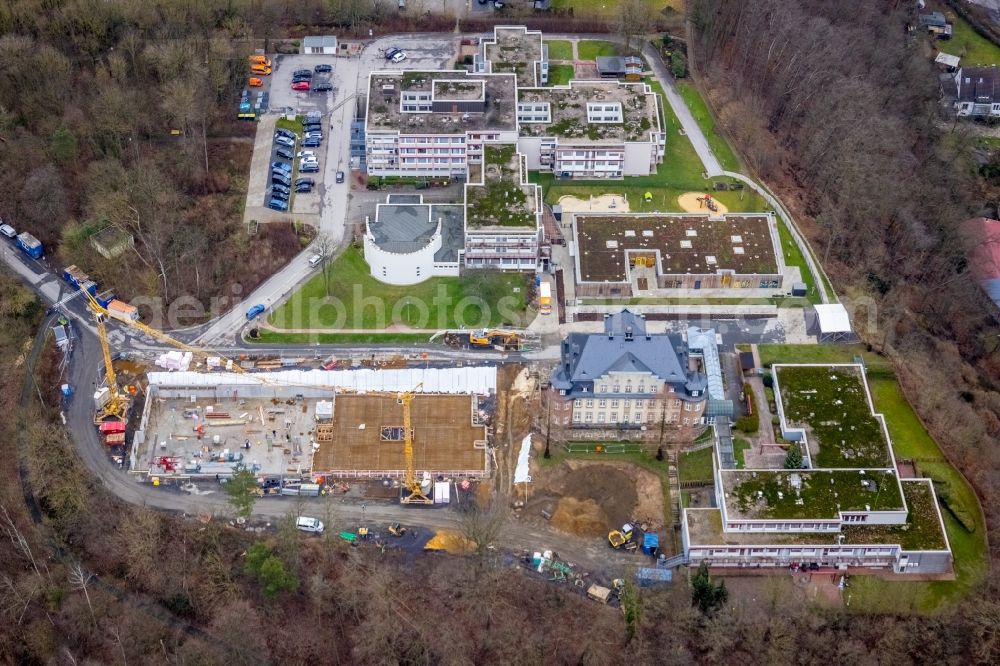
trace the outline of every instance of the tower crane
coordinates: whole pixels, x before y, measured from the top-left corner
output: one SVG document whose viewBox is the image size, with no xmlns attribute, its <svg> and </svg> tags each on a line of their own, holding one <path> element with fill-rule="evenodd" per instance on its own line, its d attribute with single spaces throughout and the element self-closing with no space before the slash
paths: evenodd
<svg viewBox="0 0 1000 666">
<path fill-rule="evenodd" d="M 124 421 L 130 404 L 130 398 L 120 390 L 112 360 L 105 322 L 108 315 L 106 310 L 86 290 L 82 290 L 89 299 L 97 327 L 99 339 L 104 360 L 106 381 L 109 394 L 107 402 L 95 411 L 94 422 L 97 426 L 109 418 Z"/>
<path fill-rule="evenodd" d="M 426 496 L 416 478 L 413 445 L 413 438 L 411 422 L 411 403 L 417 391 L 422 388 L 422 384 L 418 384 L 413 390 L 397 393 L 397 400 L 403 406 L 405 471 L 404 482 L 405 487 L 409 494 L 401 497 L 401 503 L 411 505 L 431 505 L 434 501 Z"/>
</svg>

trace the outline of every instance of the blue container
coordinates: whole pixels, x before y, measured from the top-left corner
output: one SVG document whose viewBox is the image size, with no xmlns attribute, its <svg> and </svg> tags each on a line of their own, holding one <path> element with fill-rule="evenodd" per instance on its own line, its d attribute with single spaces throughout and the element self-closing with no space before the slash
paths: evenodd
<svg viewBox="0 0 1000 666">
<path fill-rule="evenodd" d="M 658 535 L 654 533 L 645 533 L 643 537 L 643 542 L 642 549 L 643 553 L 650 556 L 655 555 L 658 550 Z"/>
</svg>

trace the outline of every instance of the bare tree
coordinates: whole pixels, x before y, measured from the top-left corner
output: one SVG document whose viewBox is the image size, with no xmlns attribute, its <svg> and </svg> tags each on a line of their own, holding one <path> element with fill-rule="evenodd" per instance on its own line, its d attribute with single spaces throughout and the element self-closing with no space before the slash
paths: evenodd
<svg viewBox="0 0 1000 666">
<path fill-rule="evenodd" d="M 42 574 L 36 561 L 30 545 L 24 535 L 14 522 L 9 513 L 6 505 L 0 505 L 0 509 L 3 515 L 3 527 L 8 536 L 15 547 L 30 563 L 35 573 L 39 578 L 43 578 Z"/>
<path fill-rule="evenodd" d="M 70 584 L 75 590 L 82 591 L 86 599 L 93 623 L 96 629 L 96 618 L 89 593 L 88 587 L 93 578 L 93 574 L 85 572 L 80 562 L 76 562 L 70 566 L 68 578 Z"/>
<path fill-rule="evenodd" d="M 651 22 L 652 17 L 647 4 L 644 0 L 623 0 L 619 6 L 617 21 L 617 34 L 623 38 L 626 52 L 631 51 L 633 38 L 646 32 Z"/>
<path fill-rule="evenodd" d="M 509 517 L 509 504 L 505 494 L 499 494 L 488 500 L 476 501 L 465 504 L 460 514 L 459 521 L 459 530 L 462 535 L 475 549 L 476 553 L 481 560 L 501 536 Z"/>
<path fill-rule="evenodd" d="M 331 269 L 331 265 L 334 253 L 336 249 L 336 243 L 329 235 L 324 233 L 317 236 L 314 242 L 315 253 L 320 257 L 321 270 L 324 278 L 324 284 L 326 296 L 330 297 Z"/>
</svg>

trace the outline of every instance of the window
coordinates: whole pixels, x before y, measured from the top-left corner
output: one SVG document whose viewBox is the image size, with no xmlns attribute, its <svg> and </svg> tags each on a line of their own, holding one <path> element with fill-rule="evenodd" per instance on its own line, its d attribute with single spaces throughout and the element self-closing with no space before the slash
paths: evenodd
<svg viewBox="0 0 1000 666">
<path fill-rule="evenodd" d="M 645 384 L 641 382 L 638 386 L 638 390 L 637 388 L 638 393 L 645 393 Z"/>
<path fill-rule="evenodd" d="M 617 400 L 612 400 L 611 403 L 611 407 L 613 408 L 617 408 L 619 405 L 619 401 Z"/>
<path fill-rule="evenodd" d="M 594 401 L 592 399 L 588 399 L 587 401 L 586 399 L 586 405 L 584 405 L 588 408 L 592 408 L 593 406 Z"/>
<path fill-rule="evenodd" d="M 631 393 L 632 391 L 632 387 L 631 382 L 630 382 L 626 384 L 625 389 L 625 393 Z"/>
<path fill-rule="evenodd" d="M 601 384 L 600 387 L 600 392 L 602 393 L 606 393 L 607 391 L 607 385 L 605 384 Z"/>
<path fill-rule="evenodd" d="M 577 399 L 576 398 L 573 402 L 574 409 L 575 408 L 580 408 L 583 404 L 581 400 Z"/>
<path fill-rule="evenodd" d="M 639 424 L 643 423 L 642 422 L 642 413 L 637 411 L 634 415 L 634 423 Z"/>
<path fill-rule="evenodd" d="M 573 415 L 573 422 L 578 424 L 581 420 L 582 414 L 576 411 Z"/>
<path fill-rule="evenodd" d="M 607 401 L 603 399 L 601 400 L 599 400 L 598 405 L 601 409 L 602 408 L 606 407 L 607 403 Z"/>
<path fill-rule="evenodd" d="M 620 386 L 621 385 L 618 384 L 614 385 L 614 389 L 613 392 L 616 393 L 620 393 Z"/>
<path fill-rule="evenodd" d="M 610 417 L 610 422 L 613 423 L 618 423 L 619 418 L 617 413 L 613 412 Z"/>
<path fill-rule="evenodd" d="M 551 123 L 550 104 L 546 103 L 519 103 L 517 106 L 517 118 L 518 122 L 527 123 Z"/>
<path fill-rule="evenodd" d="M 589 123 L 623 123 L 621 103 L 613 103 L 587 102 L 587 119 Z"/>
<path fill-rule="evenodd" d="M 585 422 L 588 423 L 592 423 L 593 419 L 593 413 L 588 412 L 585 417 Z"/>
<path fill-rule="evenodd" d="M 605 421 L 605 413 L 603 412 L 599 412 L 597 416 L 597 422 L 600 423 L 604 423 Z"/>
</svg>

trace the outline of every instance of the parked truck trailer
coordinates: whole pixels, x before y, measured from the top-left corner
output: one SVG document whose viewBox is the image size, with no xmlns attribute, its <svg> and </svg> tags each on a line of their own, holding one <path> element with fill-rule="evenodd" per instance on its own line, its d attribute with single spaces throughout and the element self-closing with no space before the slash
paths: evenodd
<svg viewBox="0 0 1000 666">
<path fill-rule="evenodd" d="M 19 248 L 23 252 L 28 256 L 35 259 L 41 259 L 44 255 L 44 251 L 42 243 L 30 233 L 26 232 L 22 232 L 16 236 L 16 243 Z"/>
</svg>

